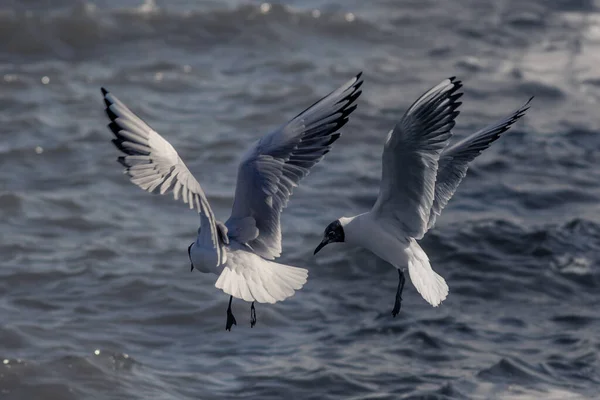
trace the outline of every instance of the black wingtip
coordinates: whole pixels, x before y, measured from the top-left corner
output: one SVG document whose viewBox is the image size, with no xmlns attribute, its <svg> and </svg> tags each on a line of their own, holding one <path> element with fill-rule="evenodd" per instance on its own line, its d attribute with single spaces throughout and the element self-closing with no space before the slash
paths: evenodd
<svg viewBox="0 0 600 400">
<path fill-rule="evenodd" d="M 354 84 L 354 85 L 350 87 L 352 90 L 349 94 L 337 101 L 336 104 L 338 104 L 345 103 L 344 107 L 348 108 L 347 107 L 356 101 L 357 98 L 362 94 L 362 90 L 359 90 L 363 83 L 363 81 L 361 81 Z"/>
<path fill-rule="evenodd" d="M 347 103 L 349 105 L 354 104 L 352 105 L 356 106 L 355 102 L 362 93 L 362 90 L 355 90 L 355 91 L 344 99 Z"/>
<path fill-rule="evenodd" d="M 121 129 L 119 125 L 114 122 L 112 122 L 107 125 L 107 126 L 113 133 L 115 136 L 119 137 L 119 133 Z"/>
<path fill-rule="evenodd" d="M 106 105 L 105 111 L 107 115 L 111 121 L 115 121 L 118 117 L 110 108 L 110 107 L 112 104 L 106 98 L 105 100 L 105 107 Z M 110 126 L 109 127 L 110 129 Z"/>
<path fill-rule="evenodd" d="M 101 87 L 101 91 L 103 95 L 104 96 L 105 96 L 109 93 L 108 90 L 107 90 L 103 87 Z"/>
<path fill-rule="evenodd" d="M 455 75 L 451 77 L 447 78 L 452 86 L 451 91 L 451 93 L 456 93 L 454 94 L 459 96 L 453 100 L 455 101 L 458 97 L 462 96 L 462 92 L 458 92 L 463 86 L 463 84 L 461 80 L 457 80 Z"/>
<path fill-rule="evenodd" d="M 514 112 L 518 115 L 518 118 L 522 117 L 530 108 L 531 106 L 530 104 L 532 100 L 533 100 L 535 96 L 531 96 L 521 107 Z"/>
<path fill-rule="evenodd" d="M 356 91 L 362 86 L 364 82 L 362 78 L 363 73 L 361 70 L 355 77 L 354 79 L 355 81 L 353 85 L 350 87 L 352 87 L 354 91 Z"/>
<path fill-rule="evenodd" d="M 132 165 L 129 165 L 126 161 L 125 157 L 124 156 L 120 156 L 117 158 L 117 162 L 118 162 L 123 166 L 127 168 L 128 168 Z"/>
<path fill-rule="evenodd" d="M 341 119 L 347 119 L 350 114 L 357 108 L 357 104 L 352 104 L 352 106 L 346 108 L 344 111 Z M 360 95 L 360 91 L 357 96 L 351 101 L 351 103 Z"/>
<path fill-rule="evenodd" d="M 333 134 L 332 134 L 329 141 L 326 144 L 326 146 L 330 146 L 331 145 L 337 140 L 341 137 L 341 132 L 337 132 Z"/>
<path fill-rule="evenodd" d="M 354 86 L 354 90 L 356 93 L 356 91 L 360 92 L 359 90 L 362 86 L 364 82 L 364 81 L 360 80 L 362 81 L 357 82 Z"/>
</svg>

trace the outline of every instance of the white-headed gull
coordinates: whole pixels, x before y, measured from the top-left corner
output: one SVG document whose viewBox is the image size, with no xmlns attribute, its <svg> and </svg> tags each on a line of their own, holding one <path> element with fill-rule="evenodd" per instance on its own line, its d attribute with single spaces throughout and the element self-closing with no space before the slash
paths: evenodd
<svg viewBox="0 0 600 400">
<path fill-rule="evenodd" d="M 399 280 L 394 307 L 392 313 L 394 317 L 399 313 L 401 305 L 401 295 L 405 281 L 403 270 L 408 269 L 411 280 L 418 291 L 427 302 L 436 307 L 447 297 L 448 287 L 444 279 L 431 268 L 428 257 L 417 242 L 432 226 L 466 174 L 469 163 L 487 148 L 524 115 L 528 108 L 530 100 L 507 117 L 498 121 L 447 147 L 458 112 L 461 82 L 450 77 L 428 91 L 413 104 L 387 136 L 382 157 L 382 176 L 378 198 L 371 211 L 352 217 L 342 217 L 327 226 L 323 240 L 315 250 L 315 254 L 329 243 L 342 242 L 368 249 L 398 270 Z"/>
<path fill-rule="evenodd" d="M 291 296 L 306 283 L 308 270 L 280 264 L 272 261 L 281 255 L 281 239 L 280 214 L 287 204 L 293 189 L 325 155 L 340 136 L 339 129 L 347 123 L 349 115 L 356 109 L 355 101 L 361 94 L 362 79 L 360 73 L 339 88 L 315 103 L 290 121 L 259 140 L 245 153 L 238 167 L 237 183 L 231 215 L 225 224 L 216 219 L 200 185 L 188 169 L 173 146 L 109 92 L 102 87 L 107 116 L 112 120 L 108 126 L 116 137 L 112 143 L 126 155 L 118 158 L 134 184 L 149 192 L 164 194 L 172 190 L 175 199 L 180 198 L 200 214 L 200 226 L 196 240 L 187 248 L 192 269 L 219 275 L 215 286 L 230 295 L 226 327 L 228 331 L 236 321 L 231 311 L 232 297 L 251 302 L 251 327 L 256 321 L 254 302 L 275 303 Z"/>
</svg>

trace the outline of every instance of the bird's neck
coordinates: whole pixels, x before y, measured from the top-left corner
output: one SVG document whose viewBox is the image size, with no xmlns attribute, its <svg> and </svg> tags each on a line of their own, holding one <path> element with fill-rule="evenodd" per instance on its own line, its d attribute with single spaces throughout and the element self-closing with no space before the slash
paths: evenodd
<svg viewBox="0 0 600 400">
<path fill-rule="evenodd" d="M 339 219 L 341 225 L 344 230 L 345 240 L 349 245 L 358 246 L 362 247 L 361 240 L 361 232 L 363 232 L 365 228 L 365 224 L 368 224 L 368 221 L 366 221 L 368 212 L 354 216 L 350 217 L 343 217 Z"/>
<path fill-rule="evenodd" d="M 410 242 L 407 237 L 394 235 L 394 230 L 382 225 L 380 220 L 375 216 L 369 212 L 353 217 L 344 228 L 346 242 L 352 245 L 366 249 L 372 252 L 380 258 L 395 266 L 397 268 L 405 268 L 407 265 L 406 253 L 405 249 L 409 246 Z"/>
</svg>

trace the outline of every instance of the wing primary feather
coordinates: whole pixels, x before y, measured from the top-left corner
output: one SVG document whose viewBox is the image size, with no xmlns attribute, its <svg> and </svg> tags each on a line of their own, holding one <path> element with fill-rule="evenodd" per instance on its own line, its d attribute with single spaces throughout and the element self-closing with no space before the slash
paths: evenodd
<svg viewBox="0 0 600 400">
<path fill-rule="evenodd" d="M 528 101 L 514 111 L 508 116 L 493 123 L 457 142 L 447 147 L 442 153 L 440 157 L 435 189 L 435 196 L 430 213 L 428 224 L 428 229 L 431 229 L 435 224 L 437 216 L 439 216 L 455 192 L 459 184 L 466 175 L 469 164 L 473 160 L 485 150 L 490 147 L 492 143 L 499 139 L 502 134 L 507 131 L 529 110 L 531 101 L 533 100 L 533 95 Z"/>
<path fill-rule="evenodd" d="M 338 88 L 314 103 L 277 130 L 263 137 L 246 154 L 239 167 L 235 198 L 231 216 L 226 224 L 231 236 L 236 234 L 235 239 L 252 247 L 257 254 L 270 260 L 280 255 L 281 247 L 280 213 L 286 205 L 295 187 L 323 157 L 340 137 L 340 130 L 348 121 L 349 115 L 356 110 L 356 101 L 361 94 L 362 72 Z M 248 218 L 252 219 L 256 229 L 248 229 Z M 244 226 L 238 226 L 243 221 Z"/>
<path fill-rule="evenodd" d="M 387 137 L 382 158 L 382 176 L 379 195 L 372 211 L 374 217 L 397 229 L 396 234 L 417 239 L 422 238 L 427 229 L 429 213 L 434 201 L 435 185 L 439 159 L 451 136 L 451 130 L 455 124 L 455 119 L 459 114 L 461 82 L 452 77 L 444 80 L 420 96 L 408 109 Z"/>
<path fill-rule="evenodd" d="M 226 261 L 226 253 L 216 231 L 216 221 L 202 188 L 181 159 L 171 144 L 167 141 L 107 90 L 102 86 L 101 90 L 105 107 L 105 112 L 110 120 L 108 128 L 115 136 L 112 142 L 125 156 L 118 157 L 117 161 L 125 167 L 132 183 L 149 192 L 158 192 L 162 194 L 172 190 L 174 198 L 178 200 L 180 192 L 184 201 L 192 209 L 196 208 L 200 215 L 202 227 L 202 242 L 213 247 L 215 259 L 215 268 Z"/>
</svg>

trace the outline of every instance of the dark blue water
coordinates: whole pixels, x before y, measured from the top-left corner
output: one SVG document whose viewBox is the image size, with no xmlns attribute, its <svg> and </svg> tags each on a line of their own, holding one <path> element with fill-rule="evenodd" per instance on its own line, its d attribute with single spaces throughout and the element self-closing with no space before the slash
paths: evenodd
<svg viewBox="0 0 600 400">
<path fill-rule="evenodd" d="M 417 1 L 285 1 L 271 5 L 252 1 L 129 1 L 6 0 L 0 3 L 0 342 L 0 399 L 399 399 L 600 399 L 600 133 L 600 3 L 591 0 Z M 364 95 L 336 147 L 296 191 L 283 215 L 284 247 L 282 262 L 310 269 L 309 283 L 290 300 L 274 305 L 257 305 L 258 325 L 250 330 L 248 303 L 233 302 L 238 325 L 229 334 L 223 330 L 228 297 L 214 288 L 215 277 L 190 272 L 186 250 L 197 229 L 198 215 L 168 197 L 152 196 L 129 184 L 116 160 L 98 87 L 106 86 L 173 143 L 202 184 L 219 219 L 227 218 L 232 203 L 237 159 L 249 143 L 293 116 L 362 69 L 365 73 Z M 390 318 L 396 282 L 395 270 L 366 251 L 331 245 L 315 258 L 311 255 L 327 222 L 368 210 L 375 200 L 380 172 L 380 156 L 385 135 L 417 96 L 444 78 L 455 75 L 466 83 L 455 135 L 462 136 L 508 113 L 535 94 L 530 113 L 478 159 L 433 230 L 421 241 L 436 270 L 448 280 L 450 295 L 440 308 L 432 308 L 407 284 L 401 315 Z"/>
</svg>

